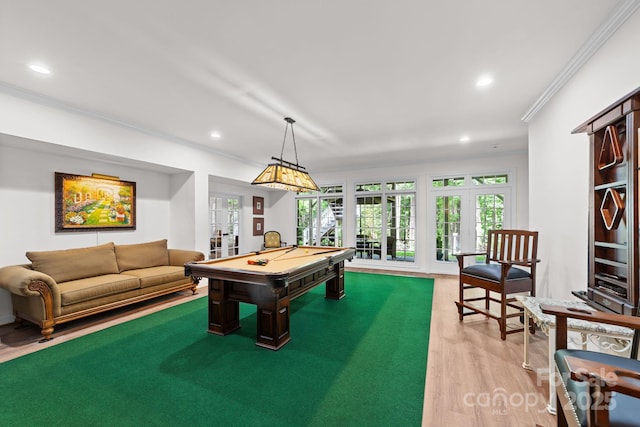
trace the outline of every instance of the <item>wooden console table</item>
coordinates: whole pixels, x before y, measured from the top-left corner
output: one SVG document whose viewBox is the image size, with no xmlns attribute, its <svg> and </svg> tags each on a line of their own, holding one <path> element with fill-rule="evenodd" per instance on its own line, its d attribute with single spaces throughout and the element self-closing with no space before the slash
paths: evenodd
<svg viewBox="0 0 640 427">
<path fill-rule="evenodd" d="M 555 305 L 595 311 L 592 307 L 581 301 L 556 300 L 545 298 L 522 296 L 515 297 L 523 304 L 525 317 L 524 324 L 528 326 L 530 318 L 548 338 L 549 401 L 547 408 L 549 413 L 556 415 L 556 390 L 554 352 L 555 354 L 555 316 L 542 313 L 540 306 L 542 304 Z M 573 319 L 568 319 L 568 331 L 580 333 L 580 340 L 571 339 L 572 343 L 586 349 L 589 342 L 597 347 L 599 351 L 607 351 L 622 355 L 630 350 L 633 330 L 623 327 Z M 524 357 L 523 368 L 533 370 L 529 362 L 529 343 L 530 335 L 529 328 L 524 328 Z"/>
</svg>

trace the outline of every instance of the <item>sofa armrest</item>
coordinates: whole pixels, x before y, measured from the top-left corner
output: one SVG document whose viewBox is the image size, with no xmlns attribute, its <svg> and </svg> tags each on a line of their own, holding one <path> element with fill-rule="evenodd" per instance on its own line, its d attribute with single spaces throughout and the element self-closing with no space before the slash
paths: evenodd
<svg viewBox="0 0 640 427">
<path fill-rule="evenodd" d="M 14 265 L 0 268 L 0 287 L 5 289 L 13 294 L 24 297 L 38 297 L 42 298 L 45 314 L 47 321 L 52 321 L 52 319 L 60 314 L 61 306 L 61 299 L 59 287 L 55 280 L 47 274 L 33 270 L 22 265 Z"/>
<path fill-rule="evenodd" d="M 173 249 L 169 249 L 169 265 L 176 266 L 184 266 L 184 264 L 191 262 L 204 260 L 205 258 L 204 254 L 200 252 L 191 250 Z"/>
<path fill-rule="evenodd" d="M 0 268 L 0 287 L 5 289 L 14 294 L 22 296 L 39 296 L 40 293 L 30 288 L 30 284 L 34 282 L 42 282 L 48 286 L 53 294 L 57 294 L 59 300 L 59 291 L 58 286 L 54 279 L 44 273 L 30 269 L 24 266 L 17 265 Z"/>
</svg>

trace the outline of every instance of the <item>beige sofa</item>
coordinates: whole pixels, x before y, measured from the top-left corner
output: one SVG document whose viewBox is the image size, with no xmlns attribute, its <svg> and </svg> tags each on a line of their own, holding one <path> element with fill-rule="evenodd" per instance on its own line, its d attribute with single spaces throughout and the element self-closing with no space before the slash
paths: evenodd
<svg viewBox="0 0 640 427">
<path fill-rule="evenodd" d="M 185 277 L 184 263 L 204 260 L 204 255 L 198 251 L 167 249 L 167 239 L 140 244 L 118 245 L 111 243 L 85 248 L 25 253 L 31 264 L 0 267 L 0 286 L 11 293 L 14 313 L 17 321 L 27 320 L 38 325 L 45 340 L 50 340 L 55 325 L 119 307 L 182 290 L 196 291 L 197 283 L 192 277 Z"/>
</svg>

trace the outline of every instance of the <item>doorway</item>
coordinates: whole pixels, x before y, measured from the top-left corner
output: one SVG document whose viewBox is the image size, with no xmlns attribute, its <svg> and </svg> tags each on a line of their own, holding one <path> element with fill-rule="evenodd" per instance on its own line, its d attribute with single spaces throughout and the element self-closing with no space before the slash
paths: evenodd
<svg viewBox="0 0 640 427">
<path fill-rule="evenodd" d="M 432 222 L 428 228 L 431 232 L 430 271 L 442 274 L 458 274 L 458 267 L 456 253 L 467 252 L 485 252 L 488 230 L 509 228 L 511 223 L 512 199 L 511 194 L 512 190 L 507 174 L 497 174 L 495 175 L 486 175 L 437 179 L 432 180 L 432 195 L 431 199 L 432 213 L 430 217 Z"/>
<path fill-rule="evenodd" d="M 215 259 L 239 254 L 240 219 L 240 211 L 241 205 L 239 196 L 221 195 L 211 195 L 209 200 L 210 222 L 210 259 Z"/>
</svg>

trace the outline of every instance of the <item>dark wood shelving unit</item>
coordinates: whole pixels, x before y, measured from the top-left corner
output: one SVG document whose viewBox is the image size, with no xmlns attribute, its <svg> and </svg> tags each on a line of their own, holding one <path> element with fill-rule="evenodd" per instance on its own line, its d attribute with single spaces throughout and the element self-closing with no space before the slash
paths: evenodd
<svg viewBox="0 0 640 427">
<path fill-rule="evenodd" d="M 589 240 L 588 281 L 587 290 L 572 293 L 597 309 L 621 314 L 636 315 L 640 288 L 639 273 L 639 253 L 640 245 L 638 228 L 640 224 L 638 220 L 638 168 L 640 164 L 640 148 L 638 144 L 640 120 L 640 87 L 609 106 L 576 128 L 572 133 L 587 133 L 590 137 L 590 167 Z"/>
</svg>

